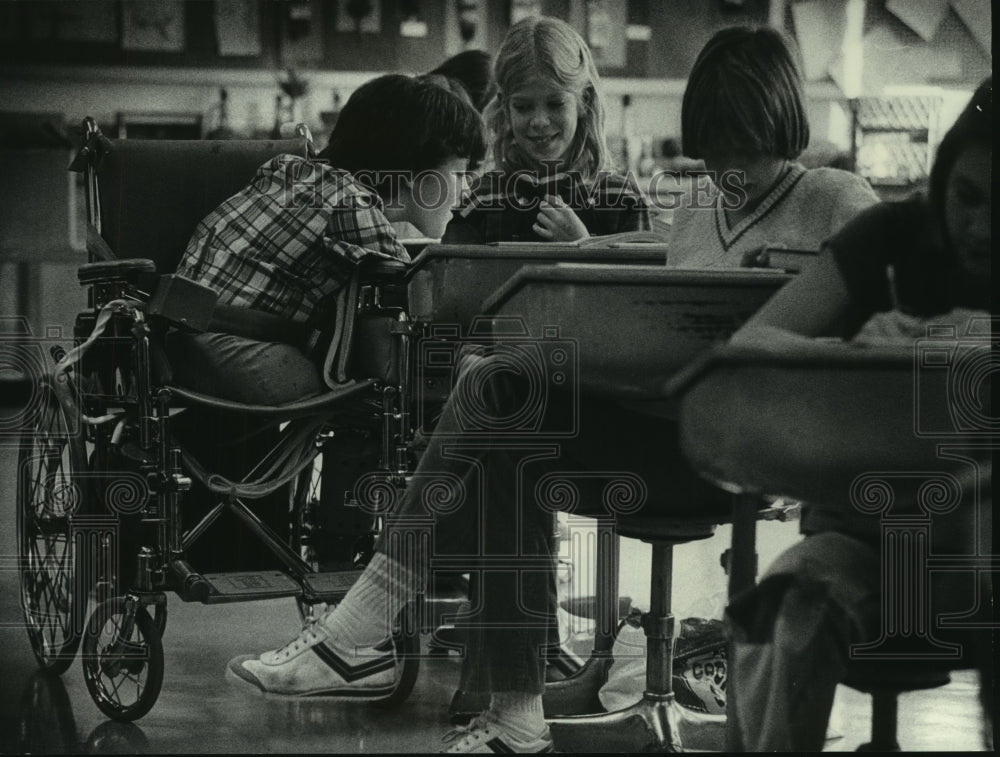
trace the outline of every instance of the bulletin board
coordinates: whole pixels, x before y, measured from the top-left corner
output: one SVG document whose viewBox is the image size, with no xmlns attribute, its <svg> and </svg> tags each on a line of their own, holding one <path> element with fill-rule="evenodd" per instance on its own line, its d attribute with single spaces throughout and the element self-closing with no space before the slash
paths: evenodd
<svg viewBox="0 0 1000 757">
<path fill-rule="evenodd" d="M 590 43 L 601 75 L 620 77 L 685 78 L 701 46 L 715 30 L 733 24 L 766 23 L 768 0 L 467 0 L 85 0 L 48 0 L 44 2 L 0 1 L 0 64 L 57 65 L 103 65 L 196 68 L 306 69 L 423 72 L 463 49 L 474 48 L 495 52 L 513 19 L 534 12 L 559 17 L 571 23 Z"/>
<path fill-rule="evenodd" d="M 101 65 L 194 68 L 317 69 L 363 71 L 367 70 L 419 72 L 433 68 L 446 57 L 470 46 L 495 51 L 507 27 L 508 3 L 467 0 L 464 5 L 453 0 L 159 0 L 139 3 L 131 0 L 50 0 L 46 2 L 0 1 L 0 64 Z M 466 42 L 451 26 L 470 37 Z"/>
</svg>

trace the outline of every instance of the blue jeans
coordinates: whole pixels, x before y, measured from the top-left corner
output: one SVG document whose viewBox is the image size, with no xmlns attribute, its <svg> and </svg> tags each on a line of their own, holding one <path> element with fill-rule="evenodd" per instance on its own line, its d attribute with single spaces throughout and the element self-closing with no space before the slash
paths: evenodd
<svg viewBox="0 0 1000 757">
<path fill-rule="evenodd" d="M 276 405 L 298 400 L 325 390 L 315 365 L 298 348 L 279 343 L 261 342 L 221 333 L 186 334 L 170 333 L 165 348 L 173 374 L 173 383 L 212 396 L 253 405 Z M 172 431 L 186 451 L 212 472 L 240 481 L 277 441 L 278 429 L 272 422 L 263 424 L 244 414 L 221 412 L 201 408 L 189 410 L 174 417 L 171 423 Z M 192 565 L 201 572 L 281 568 L 282 562 L 261 547 L 258 540 L 245 526 L 226 513 L 199 540 L 188 552 Z M 247 502 L 252 510 L 283 539 L 288 539 L 288 490 L 283 488 L 272 494 Z M 185 499 L 185 519 L 189 527 L 219 500 L 197 482 Z"/>
<path fill-rule="evenodd" d="M 483 677 L 490 691 L 544 692 L 544 648 L 551 643 L 556 604 L 552 519 L 555 510 L 569 510 L 581 516 L 612 518 L 617 510 L 653 515 L 680 506 L 695 515 L 707 496 L 724 499 L 717 489 L 696 479 L 680 458 L 675 424 L 628 411 L 611 401 L 585 398 L 576 409 L 576 423 L 567 426 L 569 394 L 547 393 L 540 423 L 509 423 L 532 401 L 534 388 L 506 373 L 490 373 L 490 358 L 476 358 L 474 369 L 462 372 L 401 502 L 388 517 L 378 548 L 393 559 L 418 569 L 426 582 L 428 566 L 479 573 L 481 601 L 471 622 L 485 654 Z M 564 437 L 548 434 L 566 430 Z"/>
</svg>

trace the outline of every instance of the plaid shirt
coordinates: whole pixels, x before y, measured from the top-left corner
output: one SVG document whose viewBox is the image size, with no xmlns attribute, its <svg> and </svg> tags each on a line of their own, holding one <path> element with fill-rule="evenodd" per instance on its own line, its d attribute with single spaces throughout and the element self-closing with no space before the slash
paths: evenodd
<svg viewBox="0 0 1000 757">
<path fill-rule="evenodd" d="M 349 279 L 353 267 L 366 255 L 380 255 L 409 262 L 409 257 L 382 211 L 383 203 L 376 193 L 358 184 L 350 174 L 321 162 L 281 154 L 259 168 L 251 184 L 224 202 L 197 226 L 177 272 L 218 290 L 220 304 L 250 308 L 302 322 L 320 314 Z"/>
</svg>

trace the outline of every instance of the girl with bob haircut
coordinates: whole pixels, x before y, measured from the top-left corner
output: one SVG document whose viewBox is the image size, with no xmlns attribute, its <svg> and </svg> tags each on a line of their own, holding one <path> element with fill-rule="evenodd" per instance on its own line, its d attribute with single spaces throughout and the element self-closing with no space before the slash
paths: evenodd
<svg viewBox="0 0 1000 757">
<path fill-rule="evenodd" d="M 768 246 L 818 251 L 821 243 L 855 214 L 878 200 L 863 178 L 831 167 L 808 170 L 796 160 L 809 143 L 810 130 L 803 105 L 802 80 L 793 49 L 778 31 L 768 28 L 732 27 L 717 32 L 704 47 L 695 62 L 682 101 L 682 146 L 686 156 L 703 160 L 709 176 L 696 178 L 692 192 L 683 198 L 673 217 L 668 264 L 681 267 L 735 267 L 752 258 L 753 253 Z"/>
<path fill-rule="evenodd" d="M 960 340 L 967 335 L 988 341 L 992 310 L 991 243 L 992 79 L 980 86 L 940 145 L 930 176 L 929 192 L 902 201 L 881 203 L 863 212 L 826 243 L 816 262 L 783 288 L 734 335 L 732 342 L 789 351 L 815 337 L 836 336 L 868 344 L 912 344 L 928 334 L 929 324 L 952 327 Z M 880 616 L 882 570 L 879 521 L 833 503 L 813 503 L 803 507 L 801 529 L 808 537 L 782 554 L 755 588 L 733 599 L 727 611 L 734 633 L 733 732 L 738 735 L 738 751 L 821 751 L 837 684 L 846 678 L 850 645 L 875 641 L 884 634 Z M 981 451 L 976 479 L 963 484 L 961 507 L 934 522 L 930 554 L 992 554 L 992 467 L 989 452 Z M 966 629 L 931 628 L 938 641 L 961 643 L 964 659 L 951 661 L 954 667 L 978 665 L 987 749 L 992 751 L 994 657 L 987 618 L 969 618 Z M 978 574 L 978 586 L 965 573 L 932 573 L 928 610 L 935 618 L 979 606 L 989 612 L 992 584 L 989 572 Z"/>
<path fill-rule="evenodd" d="M 747 154 L 767 155 L 790 159 L 797 158 L 809 144 L 810 132 L 803 104 L 799 66 L 780 32 L 770 28 L 753 29 L 734 27 L 721 30 L 705 45 L 695 62 L 682 100 L 682 142 L 686 156 L 703 159 L 730 150 Z"/>
<path fill-rule="evenodd" d="M 493 64 L 498 93 L 483 113 L 493 140 L 492 154 L 494 170 L 484 175 L 468 202 L 456 213 L 443 241 L 447 243 L 485 243 L 499 241 L 578 241 L 593 234 L 602 235 L 649 229 L 648 212 L 640 193 L 621 176 L 609 173 L 604 108 L 598 91 L 599 76 L 587 43 L 569 24 L 551 17 L 529 17 L 510 27 Z"/>
</svg>

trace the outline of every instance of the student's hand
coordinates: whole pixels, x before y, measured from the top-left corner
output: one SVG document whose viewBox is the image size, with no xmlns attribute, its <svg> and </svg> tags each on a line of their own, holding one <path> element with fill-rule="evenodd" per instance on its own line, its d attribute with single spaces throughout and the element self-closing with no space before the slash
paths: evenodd
<svg viewBox="0 0 1000 757">
<path fill-rule="evenodd" d="M 539 236 L 548 241 L 578 241 L 589 237 L 589 232 L 582 222 L 571 208 L 559 196 L 547 195 L 540 205 L 540 211 L 532 228 Z"/>
<path fill-rule="evenodd" d="M 770 268 L 770 258 L 769 251 L 773 249 L 787 249 L 786 245 L 780 244 L 766 244 L 754 249 L 749 250 L 742 253 L 740 265 L 741 268 Z"/>
<path fill-rule="evenodd" d="M 970 329 L 974 321 L 989 323 L 990 313 L 983 311 L 958 308 L 944 314 L 927 317 L 919 317 L 893 310 L 874 314 L 862 327 L 853 339 L 854 343 L 873 346 L 898 344 L 909 345 L 920 339 L 928 336 L 928 331 L 931 326 L 952 326 L 959 337 L 976 331 Z"/>
<path fill-rule="evenodd" d="M 804 336 L 784 329 L 772 326 L 753 326 L 755 327 L 740 329 L 730 338 L 729 344 L 741 347 L 747 347 L 772 352 L 783 353 L 796 347 L 808 347 L 816 344 L 817 340 L 811 337 Z"/>
</svg>

